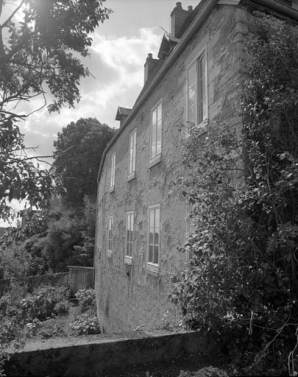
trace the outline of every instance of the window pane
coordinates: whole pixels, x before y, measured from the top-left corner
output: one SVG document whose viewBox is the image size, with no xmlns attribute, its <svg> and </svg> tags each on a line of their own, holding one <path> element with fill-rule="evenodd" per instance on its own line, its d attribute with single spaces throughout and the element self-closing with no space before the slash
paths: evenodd
<svg viewBox="0 0 298 377">
<path fill-rule="evenodd" d="M 160 210 L 161 209 L 157 208 L 155 210 L 155 227 L 158 228 L 159 228 L 160 218 Z"/>
<path fill-rule="evenodd" d="M 207 69 L 206 56 L 204 55 L 202 62 L 202 90 L 203 106 L 202 115 L 203 120 L 207 118 L 207 97 L 206 88 L 207 82 L 206 84 L 207 74 Z"/>
<path fill-rule="evenodd" d="M 153 229 L 154 227 L 154 215 L 155 211 L 153 210 L 149 210 L 149 225 L 150 229 Z"/>
<path fill-rule="evenodd" d="M 158 264 L 158 254 L 159 248 L 160 247 L 156 246 L 154 248 L 154 256 L 153 263 Z"/>
<path fill-rule="evenodd" d="M 127 246 L 127 254 L 128 256 L 132 256 L 132 244 L 130 241 Z"/>
<path fill-rule="evenodd" d="M 195 63 L 189 68 L 188 73 L 188 83 L 189 87 L 193 85 L 194 83 L 195 85 L 196 79 L 196 63 Z"/>
<path fill-rule="evenodd" d="M 152 262 L 151 263 L 153 262 L 153 246 L 151 245 L 149 245 L 149 249 L 148 262 Z"/>
<path fill-rule="evenodd" d="M 197 108 L 198 107 L 194 106 L 193 107 L 189 109 L 188 117 L 188 121 L 192 123 L 197 124 L 197 118 L 196 116 Z"/>
<path fill-rule="evenodd" d="M 161 153 L 161 138 L 162 118 L 162 104 L 160 103 L 152 112 L 151 136 L 151 149 L 150 153 L 151 153 L 150 157 L 152 158 Z"/>
<path fill-rule="evenodd" d="M 154 228 L 150 229 L 149 236 L 149 243 L 151 246 L 154 242 L 153 236 L 154 232 L 153 234 L 154 230 L 153 229 Z"/>
<path fill-rule="evenodd" d="M 162 118 L 162 104 L 160 103 L 157 109 L 157 122 L 160 122 Z"/>
<path fill-rule="evenodd" d="M 194 105 L 196 104 L 196 85 L 193 85 L 193 86 L 189 88 L 188 95 L 188 108 L 190 108 Z"/>
<path fill-rule="evenodd" d="M 133 158 L 132 167 L 132 171 L 135 171 L 135 167 L 136 153 L 136 130 L 133 134 L 133 147 L 132 160 Z"/>
</svg>

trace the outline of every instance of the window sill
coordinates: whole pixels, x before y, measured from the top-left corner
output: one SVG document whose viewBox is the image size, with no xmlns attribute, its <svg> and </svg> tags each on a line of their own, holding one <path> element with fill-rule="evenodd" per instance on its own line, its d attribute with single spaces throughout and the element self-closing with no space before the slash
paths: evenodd
<svg viewBox="0 0 298 377">
<path fill-rule="evenodd" d="M 199 124 L 197 125 L 193 125 L 190 130 L 190 131 L 196 129 L 203 129 L 207 126 L 208 122 L 208 118 L 207 118 Z M 183 131 L 182 139 L 186 141 L 190 140 L 191 134 L 185 126 L 185 129 Z"/>
<path fill-rule="evenodd" d="M 156 277 L 160 276 L 159 275 L 159 266 L 154 264 L 148 263 L 146 267 L 146 272 Z"/>
<path fill-rule="evenodd" d="M 134 172 L 128 175 L 127 181 L 129 182 L 134 179 L 135 179 L 136 175 L 136 174 L 135 170 Z"/>
<path fill-rule="evenodd" d="M 149 168 L 150 168 L 161 162 L 161 155 L 162 157 L 161 152 L 160 154 L 156 156 L 149 161 Z"/>
<path fill-rule="evenodd" d="M 124 264 L 125 263 L 127 265 L 132 265 L 133 263 L 133 258 L 129 256 L 125 256 Z"/>
<path fill-rule="evenodd" d="M 110 187 L 109 192 L 112 193 L 115 191 L 115 186 L 111 186 L 113 187 Z"/>
<path fill-rule="evenodd" d="M 113 257 L 112 256 L 112 250 L 107 250 L 106 252 L 106 256 L 109 258 Z"/>
</svg>

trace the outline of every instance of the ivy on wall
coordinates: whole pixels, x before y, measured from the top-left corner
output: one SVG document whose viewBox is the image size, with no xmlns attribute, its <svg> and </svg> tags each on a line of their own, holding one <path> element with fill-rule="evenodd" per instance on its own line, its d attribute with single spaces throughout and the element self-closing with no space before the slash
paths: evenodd
<svg viewBox="0 0 298 377">
<path fill-rule="evenodd" d="M 185 326 L 194 329 L 205 327 L 217 333 L 241 373 L 274 375 L 287 372 L 295 376 L 298 319 L 297 288 L 298 238 L 298 33 L 297 25 L 255 12 L 258 33 L 245 46 L 243 53 L 241 114 L 243 122 L 240 138 L 238 130 L 224 123 L 224 119 L 210 122 L 204 129 L 191 127 L 189 131 L 191 135 L 184 154 L 189 173 L 186 178 L 178 178 L 182 194 L 187 200 L 191 208 L 189 217 L 196 230 L 180 249 L 189 253 L 190 257 L 187 269 L 173 280 L 172 300 L 181 308 Z"/>
</svg>

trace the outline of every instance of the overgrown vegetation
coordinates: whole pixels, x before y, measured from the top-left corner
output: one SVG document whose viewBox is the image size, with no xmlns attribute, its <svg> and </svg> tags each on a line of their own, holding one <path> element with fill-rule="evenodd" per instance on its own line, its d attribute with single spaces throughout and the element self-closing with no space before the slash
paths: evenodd
<svg viewBox="0 0 298 377">
<path fill-rule="evenodd" d="M 41 103 L 37 101 L 39 110 L 46 105 L 46 92 L 51 93 L 51 103 L 47 105 L 50 112 L 58 111 L 65 105 L 72 107 L 80 100 L 79 81 L 90 74 L 80 59 L 89 55 L 88 49 L 92 44 L 91 35 L 100 23 L 108 19 L 111 10 L 104 6 L 105 1 L 91 0 L 82 0 L 78 1 L 66 0 L 62 2 L 57 0 L 45 1 L 28 0 L 8 1 L 0 0 L 0 15 L 1 19 L 0 32 L 0 218 L 7 220 L 14 214 L 10 204 L 12 199 L 26 200 L 33 206 L 43 208 L 47 206 L 54 188 L 53 183 L 54 176 L 51 171 L 37 167 L 39 159 L 33 158 L 24 144 L 24 138 L 18 126 L 18 122 L 26 120 L 31 113 L 38 110 L 33 108 L 32 100 L 39 96 Z M 25 103 L 30 104 L 28 113 L 24 113 L 28 107 L 21 107 Z"/>
<path fill-rule="evenodd" d="M 10 355 L 13 350 L 17 350 L 24 346 L 26 339 L 36 336 L 38 332 L 46 338 L 55 334 L 55 328 L 57 334 L 61 335 L 61 329 L 59 329 L 57 324 L 50 326 L 52 320 L 57 316 L 66 314 L 68 310 L 69 287 L 43 287 L 36 290 L 32 293 L 28 293 L 27 287 L 20 285 L 15 281 L 11 284 L 10 291 L 0 298 L 0 375 L 3 375 L 5 362 L 10 357 L 6 349 L 9 345 L 10 351 Z"/>
<path fill-rule="evenodd" d="M 0 247 L 0 259 L 1 265 L 4 270 L 4 278 L 7 279 L 25 276 L 42 275 L 46 273 L 59 272 L 67 271 L 67 265 L 93 266 L 93 257 L 95 233 L 95 225 L 96 205 L 85 198 L 84 203 L 84 207 L 76 210 L 68 209 L 63 212 L 57 211 L 44 211 L 33 214 L 30 220 L 23 228 L 13 228 L 2 237 L 2 243 Z"/>
<path fill-rule="evenodd" d="M 208 328 L 226 345 L 225 351 L 229 354 L 236 369 L 242 374 L 254 375 L 258 374 L 275 375 L 286 373 L 296 376 L 297 364 L 298 304 L 297 297 L 298 197 L 298 33 L 297 26 L 263 15 L 255 14 L 260 33 L 247 44 L 244 53 L 242 78 L 242 127 L 234 128 L 220 122 L 209 123 L 205 129 L 190 128 L 191 137 L 185 152 L 185 164 L 190 168 L 188 176 L 179 180 L 183 187 L 183 193 L 190 205 L 190 219 L 196 230 L 190 235 L 188 243 L 181 247 L 181 251 L 188 252 L 190 256 L 188 268 L 173 283 L 172 300 L 181 307 L 185 325 L 191 329 Z"/>
<path fill-rule="evenodd" d="M 86 290 L 82 290 L 78 291 L 75 295 L 79 302 L 80 314 L 76 318 L 70 325 L 71 328 L 80 335 L 98 334 L 101 332 L 96 312 L 96 302 L 95 291 L 92 289 L 88 289 Z"/>
</svg>

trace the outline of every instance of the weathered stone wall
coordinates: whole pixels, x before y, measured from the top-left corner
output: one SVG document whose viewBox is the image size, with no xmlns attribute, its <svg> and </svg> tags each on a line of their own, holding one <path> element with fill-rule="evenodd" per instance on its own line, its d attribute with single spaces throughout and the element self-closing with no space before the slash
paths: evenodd
<svg viewBox="0 0 298 377">
<path fill-rule="evenodd" d="M 155 332 L 136 339 L 131 338 L 113 338 L 107 339 L 96 336 L 90 336 L 74 341 L 67 338 L 57 344 L 57 340 L 50 339 L 38 346 L 30 343 L 26 344 L 25 348 L 13 355 L 6 366 L 8 376 L 49 376 L 53 377 L 70 376 L 74 377 L 97 376 L 104 376 L 111 370 L 120 367 L 124 370 L 130 366 L 156 362 L 159 363 L 175 360 L 180 357 L 186 357 L 191 354 L 195 354 L 204 360 L 204 355 L 215 351 L 214 345 L 216 344 L 216 355 L 218 353 L 220 345 L 214 341 L 210 335 L 199 332 L 172 334 L 163 332 L 162 334 Z"/>
<path fill-rule="evenodd" d="M 182 164 L 183 142 L 184 142 L 178 127 L 186 121 L 186 68 L 205 48 L 207 53 L 208 75 L 208 115 L 210 122 L 220 116 L 227 125 L 241 125 L 239 114 L 239 61 L 243 35 L 247 33 L 247 14 L 245 8 L 233 6 L 217 6 L 211 15 L 148 98 L 145 103 L 108 152 L 105 161 L 98 188 L 98 215 L 94 266 L 96 277 L 95 287 L 98 301 L 98 315 L 101 322 L 107 330 L 130 330 L 138 326 L 149 328 L 160 326 L 167 309 L 175 322 L 179 320 L 179 315 L 168 299 L 171 278 L 184 268 L 187 256 L 179 253 L 176 247 L 186 240 L 186 206 L 171 181 L 184 173 L 184 168 Z M 159 272 L 156 276 L 146 269 L 148 240 L 148 206 L 160 203 L 161 220 L 160 257 Z M 163 108 L 162 141 L 162 155 L 160 163 L 149 169 L 149 128 L 151 119 L 151 110 L 161 99 Z M 126 223 L 126 211 L 135 211 L 133 265 L 125 265 Z M 136 178 L 128 182 L 128 159 L 129 135 L 136 128 L 137 131 Z M 113 254 L 107 257 L 108 217 L 113 215 Z M 114 192 L 109 193 L 111 156 L 116 151 L 116 175 Z"/>
</svg>

